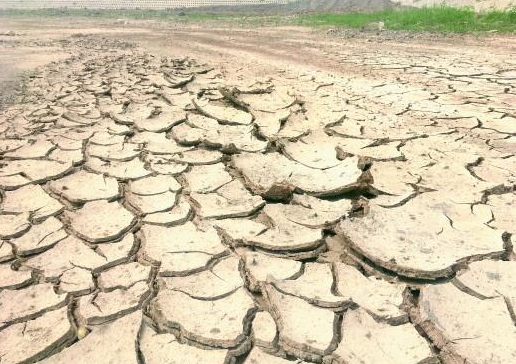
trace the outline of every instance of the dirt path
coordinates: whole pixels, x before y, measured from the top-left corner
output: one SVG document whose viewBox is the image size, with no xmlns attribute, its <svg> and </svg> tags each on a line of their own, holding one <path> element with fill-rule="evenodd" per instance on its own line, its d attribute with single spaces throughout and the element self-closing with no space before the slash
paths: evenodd
<svg viewBox="0 0 516 364">
<path fill-rule="evenodd" d="M 511 235 L 516 232 L 516 77 L 515 38 L 408 38 L 406 34 L 349 34 L 342 38 L 300 28 L 243 29 L 145 22 L 120 25 L 100 21 L 40 22 L 0 21 L 0 33 L 12 30 L 16 35 L 0 37 L 3 96 L 9 94 L 24 70 L 34 71 L 23 83 L 22 91 L 0 114 L 0 363 L 90 364 L 95 363 L 175 364 L 194 363 L 234 364 L 343 363 L 349 364 L 512 363 L 516 358 L 516 259 Z"/>
</svg>

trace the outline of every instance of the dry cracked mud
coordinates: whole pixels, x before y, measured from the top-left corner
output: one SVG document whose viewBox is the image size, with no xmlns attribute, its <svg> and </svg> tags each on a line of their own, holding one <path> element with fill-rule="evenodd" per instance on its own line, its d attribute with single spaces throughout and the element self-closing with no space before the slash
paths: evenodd
<svg viewBox="0 0 516 364">
<path fill-rule="evenodd" d="M 23 93 L 0 113 L 0 364 L 41 363 L 51 364 L 88 363 L 161 364 L 172 363 L 269 364 L 308 363 L 341 364 L 503 364 L 516 361 L 516 260 L 511 236 L 516 232 L 516 61 L 512 58 L 461 59 L 446 53 L 416 54 L 400 50 L 376 53 L 356 45 L 354 50 L 325 51 L 325 57 L 358 70 L 337 75 L 298 68 L 244 77 L 231 73 L 217 60 L 160 55 L 118 40 L 78 34 L 58 43 L 72 55 L 40 68 L 23 81 Z"/>
</svg>

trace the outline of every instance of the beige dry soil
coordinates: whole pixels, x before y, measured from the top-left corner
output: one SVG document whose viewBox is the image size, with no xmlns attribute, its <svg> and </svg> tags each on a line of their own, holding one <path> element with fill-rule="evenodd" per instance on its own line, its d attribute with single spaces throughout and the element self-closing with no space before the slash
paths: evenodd
<svg viewBox="0 0 516 364">
<path fill-rule="evenodd" d="M 504 364 L 516 362 L 516 263 L 512 236 L 516 229 L 516 38 L 504 36 L 446 38 L 402 33 L 326 33 L 305 28 L 230 28 L 211 24 L 186 24 L 67 19 L 60 20 L 0 19 L 0 79 L 3 101 L 0 112 L 0 363 L 91 364 L 278 364 L 301 363 L 350 364 Z"/>
</svg>

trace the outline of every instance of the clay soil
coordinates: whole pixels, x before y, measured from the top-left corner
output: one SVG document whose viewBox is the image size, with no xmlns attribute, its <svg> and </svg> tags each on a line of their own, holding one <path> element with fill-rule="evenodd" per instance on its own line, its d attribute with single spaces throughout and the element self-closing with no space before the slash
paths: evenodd
<svg viewBox="0 0 516 364">
<path fill-rule="evenodd" d="M 324 30 L 296 27 L 236 27 L 214 21 L 201 23 L 64 19 L 0 19 L 0 363 L 122 363 L 126 364 L 203 363 L 287 364 L 292 363 L 359 364 L 510 363 L 516 360 L 516 262 L 512 234 L 516 233 L 516 38 L 498 35 L 445 37 L 426 34 Z"/>
</svg>

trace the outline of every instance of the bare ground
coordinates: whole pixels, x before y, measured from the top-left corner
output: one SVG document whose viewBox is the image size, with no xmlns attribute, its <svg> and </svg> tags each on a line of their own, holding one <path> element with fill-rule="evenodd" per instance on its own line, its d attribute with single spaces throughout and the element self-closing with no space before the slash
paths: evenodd
<svg viewBox="0 0 516 364">
<path fill-rule="evenodd" d="M 191 25 L 133 21 L 125 25 L 77 19 L 33 21 L 1 19 L 0 34 L 12 30 L 16 35 L 0 36 L 0 93 L 6 102 L 0 115 L 0 188 L 0 362 L 11 363 L 278 363 L 303 362 L 351 364 L 510 363 L 516 359 L 515 292 L 516 265 L 511 234 L 515 233 L 516 138 L 516 39 L 509 37 L 440 37 L 402 33 L 321 32 L 302 28 L 229 28 L 217 23 Z M 33 71 L 21 84 L 22 73 Z M 23 86 L 11 99 L 15 85 Z"/>
</svg>

